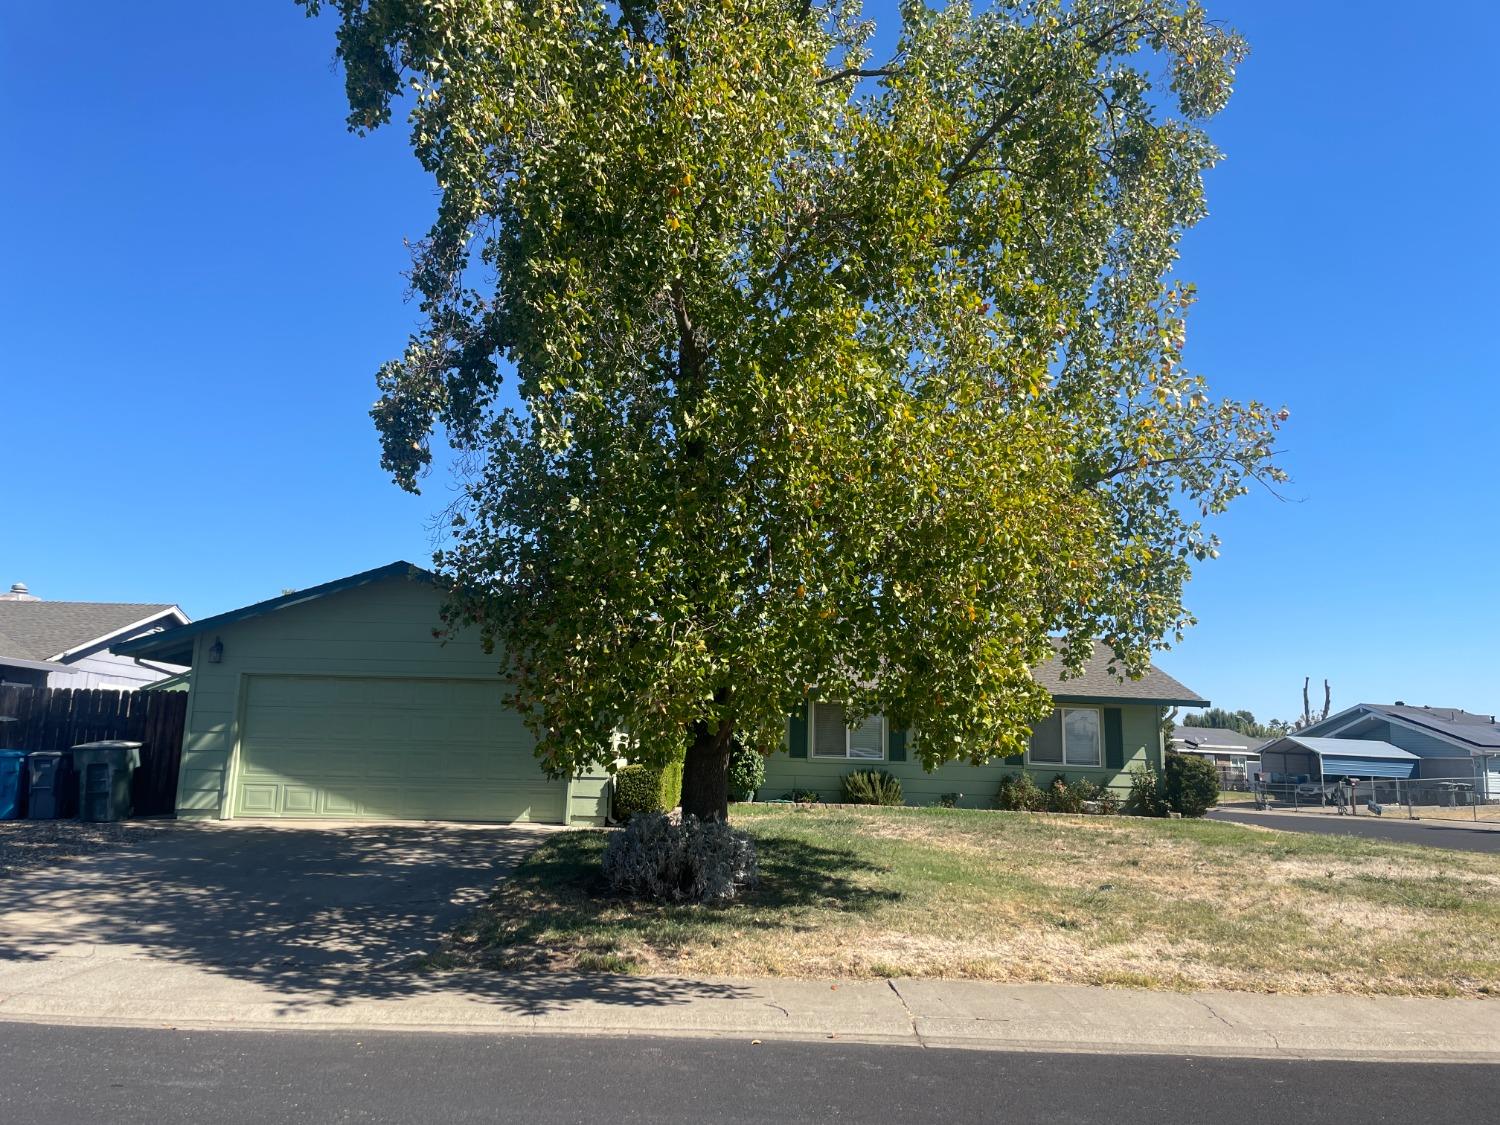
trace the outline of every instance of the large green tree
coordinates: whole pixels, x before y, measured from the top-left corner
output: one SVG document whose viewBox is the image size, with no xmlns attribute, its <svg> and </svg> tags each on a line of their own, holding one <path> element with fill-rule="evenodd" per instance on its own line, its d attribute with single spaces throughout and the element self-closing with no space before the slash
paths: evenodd
<svg viewBox="0 0 1500 1125">
<path fill-rule="evenodd" d="M 1074 667 L 1102 636 L 1125 673 L 1140 673 L 1155 645 L 1190 622 L 1181 598 L 1191 563 L 1216 552 L 1198 519 L 1222 509 L 1255 478 L 1280 479 L 1269 457 L 1278 417 L 1260 405 L 1217 401 L 1181 361 L 1191 288 L 1171 277 L 1180 235 L 1204 214 L 1201 174 L 1218 156 L 1200 125 L 1224 106 L 1244 44 L 1183 0 L 901 5 L 894 57 L 875 61 L 857 0 L 301 0 L 337 12 L 353 129 L 368 130 L 406 112 L 414 151 L 439 188 L 438 214 L 413 263 L 426 328 L 379 375 L 383 463 L 403 488 L 417 489 L 436 434 L 458 449 L 464 486 L 438 566 L 453 580 L 449 623 L 479 626 L 537 732 L 544 767 L 562 774 L 605 759 L 615 729 L 628 730 L 642 759 L 686 753 L 683 809 L 722 817 L 731 736 L 778 745 L 786 716 L 811 691 L 915 727 L 923 765 L 1014 752 L 1050 701 L 1029 672 L 1058 643 Z"/>
</svg>

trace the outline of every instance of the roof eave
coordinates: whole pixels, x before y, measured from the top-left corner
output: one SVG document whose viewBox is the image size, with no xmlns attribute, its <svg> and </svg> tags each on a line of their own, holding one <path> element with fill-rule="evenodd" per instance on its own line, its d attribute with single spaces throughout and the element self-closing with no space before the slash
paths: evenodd
<svg viewBox="0 0 1500 1125">
<path fill-rule="evenodd" d="M 384 566 L 189 623 L 110 646 L 110 651 L 116 655 L 153 658 L 164 662 L 190 664 L 194 637 L 252 617 L 261 616 L 337 593 L 387 579 L 402 576 L 433 583 L 437 577 L 431 572 L 402 560 Z M 168 650 L 178 655 L 187 654 L 187 661 L 170 659 Z"/>
<path fill-rule="evenodd" d="M 1185 698 L 1108 696 L 1099 694 L 1073 694 L 1051 691 L 1054 701 L 1062 703 L 1099 703 L 1117 705 L 1167 706 L 1210 707 L 1210 701 L 1196 698 Z"/>
<path fill-rule="evenodd" d="M 73 646 L 48 658 L 53 661 L 64 662 L 68 657 L 97 647 L 111 638 L 123 634 L 131 633 L 165 617 L 174 615 L 180 619 L 180 625 L 190 624 L 190 619 L 177 605 L 171 605 L 136 621 L 105 633 L 85 642 Z"/>
</svg>

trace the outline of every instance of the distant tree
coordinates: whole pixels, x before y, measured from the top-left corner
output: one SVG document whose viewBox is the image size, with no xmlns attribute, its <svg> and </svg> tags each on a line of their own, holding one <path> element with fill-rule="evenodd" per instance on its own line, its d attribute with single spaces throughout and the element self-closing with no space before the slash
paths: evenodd
<svg viewBox="0 0 1500 1125">
<path fill-rule="evenodd" d="M 613 731 L 628 729 L 644 762 L 686 758 L 681 806 L 699 817 L 724 817 L 732 739 L 773 746 L 809 689 L 844 701 L 850 719 L 878 711 L 922 731 L 914 747 L 924 766 L 1015 752 L 1052 701 L 1030 672 L 1063 636 L 1062 659 L 1076 673 L 1101 637 L 1123 673 L 1144 673 L 1154 646 L 1192 623 L 1181 596 L 1193 562 L 1218 554 L 1202 524 L 1257 482 L 1284 480 L 1271 455 L 1285 411 L 1212 397 L 1202 377 L 1184 368 L 1185 316 L 1195 294 L 1177 275 L 1178 241 L 1205 213 L 1202 173 L 1219 158 L 1204 126 L 1225 104 L 1246 45 L 1193 0 L 901 4 L 891 60 L 871 60 L 859 0 L 647 0 L 533 3 L 301 0 L 337 13 L 352 128 L 362 133 L 407 110 L 412 148 L 440 192 L 435 224 L 416 245 L 411 280 L 426 322 L 400 359 L 381 369 L 375 415 L 388 472 L 415 492 L 437 435 L 468 469 L 438 569 L 450 582 L 448 621 L 479 628 L 555 775 L 610 760 Z"/>
<path fill-rule="evenodd" d="M 1331 709 L 1331 689 L 1329 681 L 1325 678 L 1323 682 L 1324 696 L 1322 708 L 1320 713 L 1315 714 L 1310 703 L 1310 677 L 1305 677 L 1302 695 L 1303 704 L 1301 716 L 1295 725 L 1294 729 L 1301 730 L 1320 722 L 1327 718 Z"/>
<path fill-rule="evenodd" d="M 1201 712 L 1189 713 L 1180 721 L 1182 725 L 1209 728 L 1233 730 L 1253 738 L 1270 738 L 1279 737 L 1295 729 L 1292 724 L 1280 719 L 1273 719 L 1263 722 L 1259 721 L 1251 711 L 1244 709 L 1233 711 L 1216 707 Z"/>
</svg>

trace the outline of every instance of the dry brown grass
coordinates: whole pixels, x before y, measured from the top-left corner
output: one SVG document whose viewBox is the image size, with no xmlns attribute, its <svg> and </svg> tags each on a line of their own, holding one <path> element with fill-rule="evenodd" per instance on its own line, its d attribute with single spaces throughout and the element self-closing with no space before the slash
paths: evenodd
<svg viewBox="0 0 1500 1125">
<path fill-rule="evenodd" d="M 893 975 L 1266 991 L 1478 995 L 1500 994 L 1500 857 L 1211 823 L 923 809 L 779 808 L 737 812 L 738 823 L 756 836 L 764 884 L 749 900 L 724 908 L 666 907 L 611 899 L 598 884 L 599 832 L 571 833 L 552 838 L 453 940 L 453 959 L 501 966 L 538 965 L 700 976 L 880 977 Z"/>
</svg>

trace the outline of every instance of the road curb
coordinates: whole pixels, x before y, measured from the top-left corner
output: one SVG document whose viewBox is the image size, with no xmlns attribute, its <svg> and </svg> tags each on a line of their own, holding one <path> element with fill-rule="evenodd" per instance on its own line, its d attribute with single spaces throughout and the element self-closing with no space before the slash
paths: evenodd
<svg viewBox="0 0 1500 1125">
<path fill-rule="evenodd" d="M 63 979 L 0 992 L 0 1022 L 183 1030 L 376 1034 L 385 1032 L 504 1036 L 597 1036 L 884 1045 L 927 1049 L 1302 1060 L 1469 1063 L 1500 1063 L 1500 1002 L 1487 1000 L 1157 992 L 1063 985 L 933 981 L 676 980 L 669 978 L 518 978 L 508 992 L 505 979 L 457 980 L 420 995 L 376 999 L 284 994 L 222 979 L 180 978 L 181 991 L 158 978 L 153 989 L 126 967 L 112 988 L 92 998 Z"/>
</svg>

